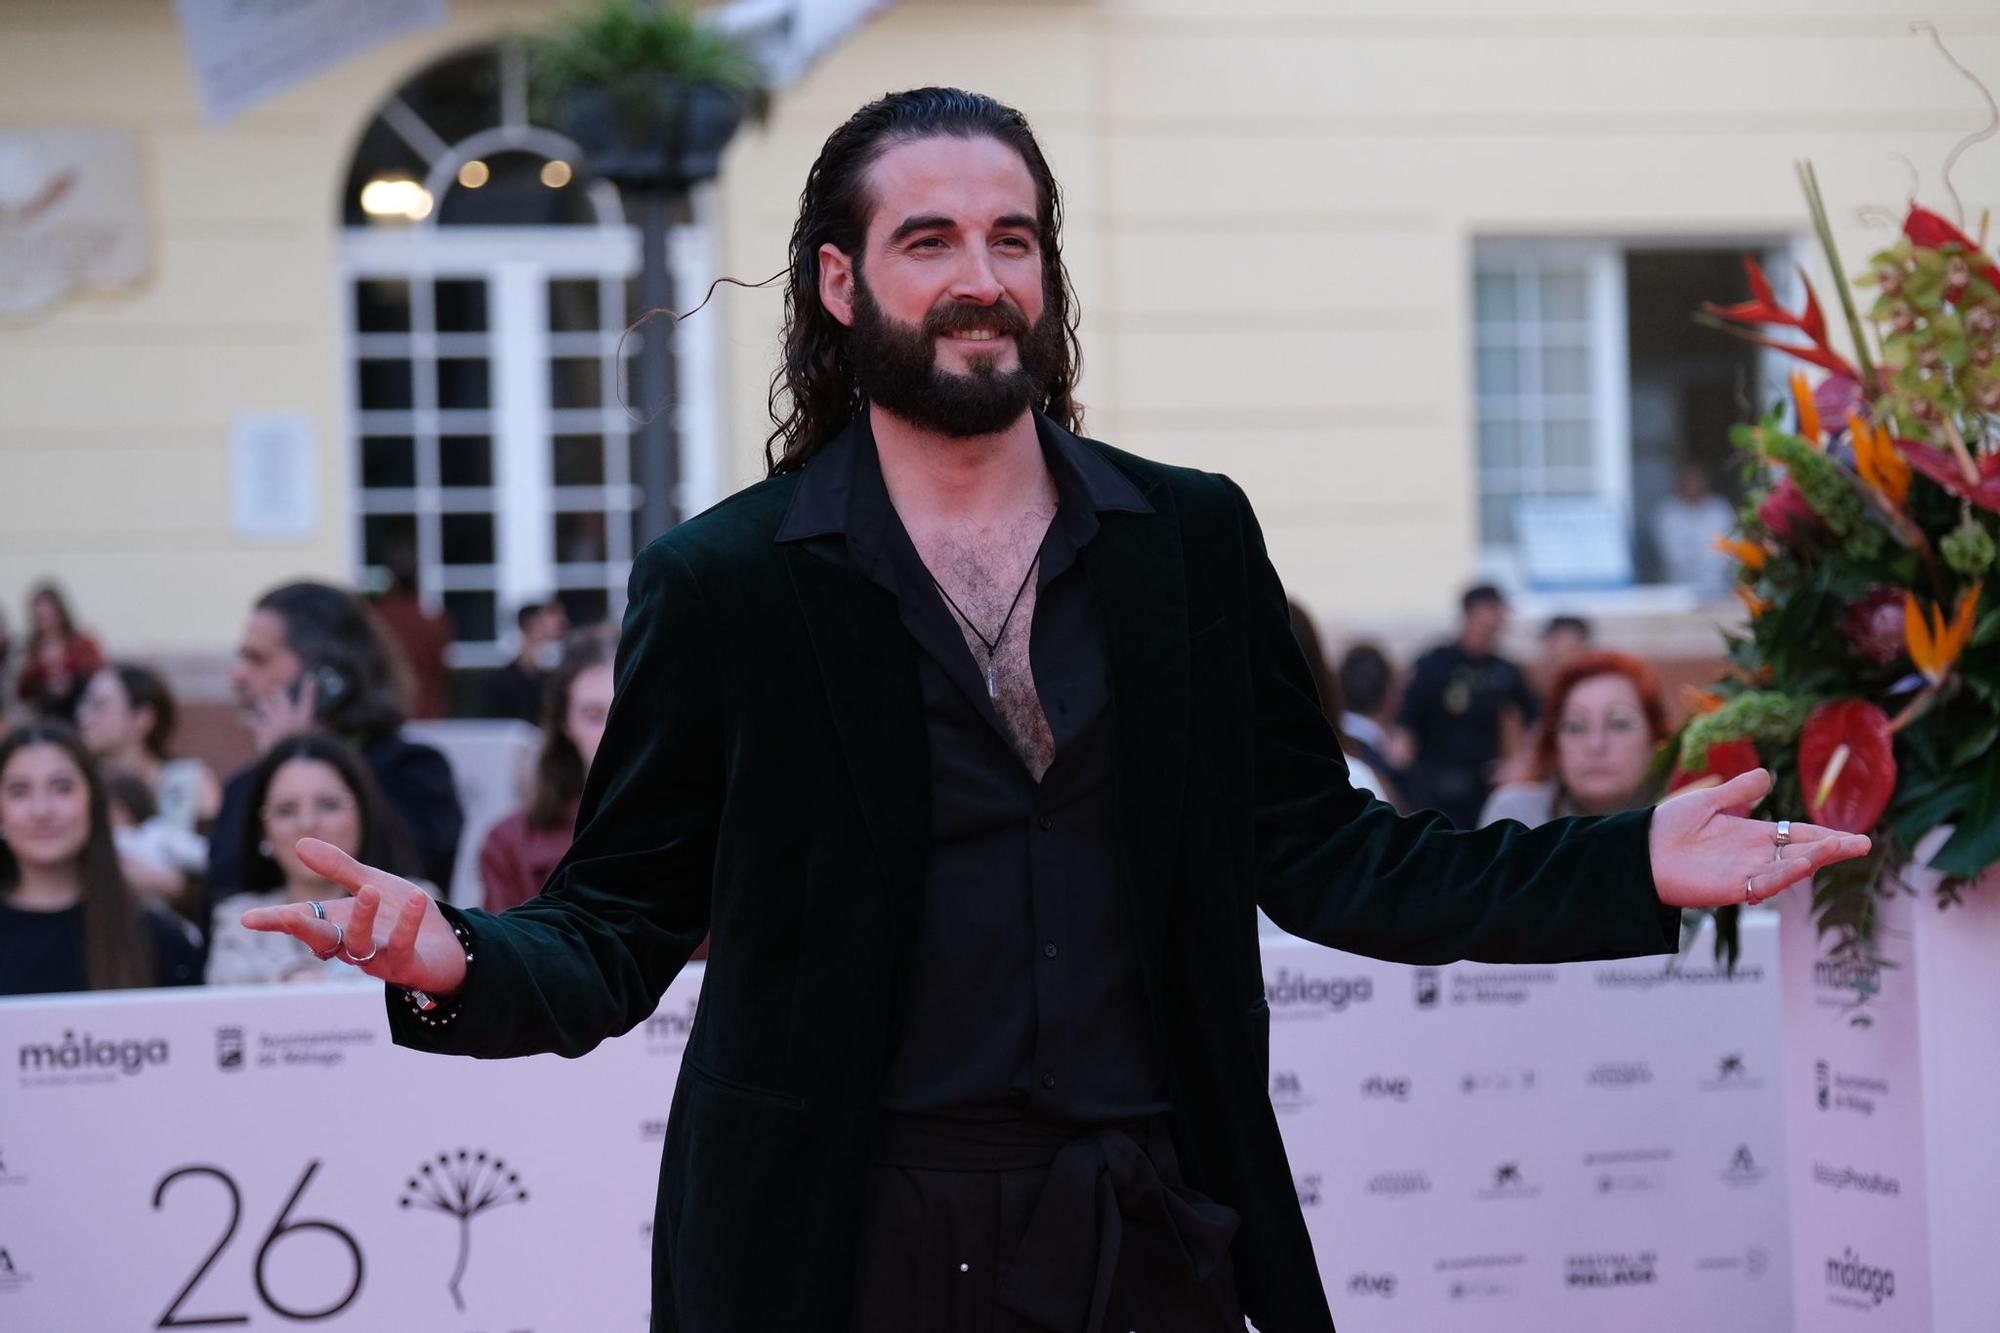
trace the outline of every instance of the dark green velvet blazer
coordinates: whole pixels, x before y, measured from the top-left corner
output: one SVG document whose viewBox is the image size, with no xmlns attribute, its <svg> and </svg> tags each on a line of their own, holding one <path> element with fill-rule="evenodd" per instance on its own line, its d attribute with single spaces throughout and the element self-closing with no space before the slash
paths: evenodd
<svg viewBox="0 0 2000 1333">
<path fill-rule="evenodd" d="M 394 1040 L 411 1047 L 490 1058 L 549 1052 L 575 1057 L 644 1020 L 705 933 L 713 937 L 701 1001 L 672 1102 L 654 1228 L 653 1327 L 683 1333 L 844 1333 L 860 1194 L 909 955 L 927 845 L 928 761 L 914 646 L 890 594 L 851 568 L 842 538 L 775 542 L 797 474 L 756 484 L 651 543 L 635 563 L 609 724 L 587 785 L 576 842 L 541 896 L 501 916 L 464 912 L 476 955 L 457 1022 L 433 1031 L 389 1004 Z M 1232 1254 L 1243 1305 L 1263 1333 L 1317 1333 L 1333 1326 L 1268 1094 L 1268 1032 L 1255 907 L 1291 932 L 1339 949 L 1407 963 L 1565 961 L 1671 951 L 1679 915 L 1658 906 L 1647 856 L 1649 813 L 1457 832 L 1427 813 L 1405 817 L 1355 791 L 1288 626 L 1284 594 L 1245 496 L 1226 477 L 1165 466 L 1073 437 L 1127 475 L 1154 506 L 1151 514 L 1109 513 L 1081 559 L 1105 621 L 1119 746 L 1121 834 L 1151 1017 L 1170 1068 L 1176 1144 L 1190 1184 L 1242 1214 Z"/>
</svg>

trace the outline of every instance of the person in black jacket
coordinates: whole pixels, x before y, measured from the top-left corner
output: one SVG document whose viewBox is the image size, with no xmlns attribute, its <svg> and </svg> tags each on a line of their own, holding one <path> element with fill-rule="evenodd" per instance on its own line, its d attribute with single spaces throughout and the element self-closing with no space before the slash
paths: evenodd
<svg viewBox="0 0 2000 1333">
<path fill-rule="evenodd" d="M 869 104 L 832 135 L 810 172 L 795 233 L 771 477 L 656 539 L 635 561 L 608 725 L 585 788 L 575 843 L 541 895 L 501 915 L 443 908 L 411 884 L 305 839 L 299 855 L 355 897 L 246 914 L 383 978 L 394 1040 L 413 1048 L 486 1057 L 581 1052 L 644 1021 L 705 933 L 713 932 L 701 1003 L 675 1090 L 654 1230 L 653 1329 L 848 1333 L 1141 1329 L 1156 1333 L 1326 1333 L 1332 1323 L 1272 1107 L 1256 912 L 1325 945 L 1412 962 L 1569 960 L 1671 951 L 1681 906 L 1766 898 L 1868 840 L 1725 815 L 1769 788 L 1762 772 L 1642 812 L 1460 833 L 1357 794 L 1288 624 L 1285 597 L 1244 494 L 1226 478 L 1142 460 L 1076 433 L 1074 312 L 1060 256 L 1060 195 L 1023 117 L 976 93 L 924 88 Z"/>
<path fill-rule="evenodd" d="M 240 639 L 231 681 L 260 756 L 284 737 L 315 729 L 343 738 L 361 755 L 418 858 L 421 876 L 434 885 L 449 886 L 464 820 L 449 762 L 437 749 L 403 738 L 402 680 L 394 653 L 365 603 L 351 592 L 316 582 L 295 582 L 271 590 L 256 602 Z M 207 924 L 212 902 L 246 888 L 241 850 L 252 766 L 233 776 L 224 786 L 223 802 L 211 832 L 207 895 L 194 919 Z"/>
</svg>

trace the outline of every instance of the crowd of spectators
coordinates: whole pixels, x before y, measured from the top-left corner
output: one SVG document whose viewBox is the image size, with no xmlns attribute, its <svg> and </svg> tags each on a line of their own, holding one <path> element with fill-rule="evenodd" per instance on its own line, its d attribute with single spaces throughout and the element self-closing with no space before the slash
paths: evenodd
<svg viewBox="0 0 2000 1333">
<path fill-rule="evenodd" d="M 243 931 L 238 920 L 248 907 L 314 900 L 343 892 L 302 864 L 294 845 L 308 835 L 443 894 L 449 893 L 466 822 L 458 778 L 444 753 L 410 733 L 410 720 L 444 712 L 449 628 L 402 579 L 374 601 L 330 584 L 297 581 L 269 590 L 247 610 L 229 682 L 255 757 L 227 779 L 175 747 L 180 708 L 159 670 L 132 661 L 109 660 L 52 583 L 31 591 L 25 642 L 14 643 L 0 622 L 0 684 L 12 697 L 0 725 L 0 994 L 197 983 L 248 984 L 361 976 L 319 959 L 285 936 Z M 1293 629 L 1356 786 L 1402 810 L 1437 809 L 1459 827 L 1625 810 L 1655 799 L 1647 773 L 1669 727 L 1658 681 L 1640 658 L 1598 648 L 1586 620 L 1560 615 L 1543 626 L 1534 660 L 1519 664 L 1502 655 L 1510 608 L 1498 588 L 1479 584 L 1462 594 L 1458 631 L 1402 668 L 1380 644 L 1360 639 L 1329 655 L 1307 610 L 1291 606 Z M 585 782 L 612 704 L 615 634 L 604 625 L 573 632 L 558 600 L 520 607 L 515 656 L 461 694 L 484 716 L 535 724 L 540 745 L 519 776 L 520 805 L 483 831 L 476 858 L 479 904 L 501 912 L 535 896 L 569 846 Z"/>
<path fill-rule="evenodd" d="M 353 969 L 318 959 L 285 936 L 244 931 L 239 918 L 250 907 L 327 898 L 344 891 L 306 868 L 294 848 L 307 835 L 445 895 L 467 830 L 459 778 L 443 751 L 411 734 L 410 720 L 443 712 L 447 625 L 397 585 L 373 601 L 328 583 L 294 582 L 267 591 L 247 611 L 229 681 L 254 758 L 227 778 L 175 747 L 181 711 L 165 677 L 151 665 L 108 659 L 52 583 L 32 590 L 24 644 L 0 626 L 0 995 L 207 983 L 252 984 L 361 976 Z M 540 724 L 540 758 L 521 780 L 524 806 L 485 832 L 477 860 L 485 902 L 497 910 L 533 896 L 568 846 L 584 782 L 610 707 L 615 634 L 601 626 L 571 634 L 558 601 L 521 608 L 522 652 L 480 695 L 496 717 Z"/>
</svg>

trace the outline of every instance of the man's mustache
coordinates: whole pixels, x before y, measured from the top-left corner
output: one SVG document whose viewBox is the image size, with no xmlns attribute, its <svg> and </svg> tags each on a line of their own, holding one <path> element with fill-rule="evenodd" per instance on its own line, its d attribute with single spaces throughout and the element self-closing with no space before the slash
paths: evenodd
<svg viewBox="0 0 2000 1333">
<path fill-rule="evenodd" d="M 1009 301 L 1003 300 L 988 307 L 956 301 L 933 309 L 925 316 L 922 332 L 929 338 L 973 330 L 988 331 L 1017 338 L 1024 338 L 1031 327 L 1022 312 Z"/>
</svg>

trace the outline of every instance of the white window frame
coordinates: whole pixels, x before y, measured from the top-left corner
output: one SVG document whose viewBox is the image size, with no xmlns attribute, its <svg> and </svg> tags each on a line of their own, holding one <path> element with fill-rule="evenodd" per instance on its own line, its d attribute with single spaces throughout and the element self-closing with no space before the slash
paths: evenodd
<svg viewBox="0 0 2000 1333">
<path fill-rule="evenodd" d="M 1526 404 L 1560 403 L 1574 415 L 1579 398 L 1587 399 L 1590 411 L 1590 469 L 1594 475 L 1593 494 L 1615 506 L 1629 535 L 1632 520 L 1629 379 L 1623 242 L 1611 239 L 1481 239 L 1475 243 L 1472 277 L 1501 267 L 1537 273 L 1548 268 L 1580 269 L 1585 274 L 1590 384 L 1587 394 L 1554 396 L 1530 389 L 1514 396 Z M 1479 455 L 1476 435 L 1482 404 L 1490 398 L 1478 385 L 1477 350 L 1484 345 L 1526 346 L 1518 337 L 1510 339 L 1493 334 L 1478 322 L 1475 303 L 1472 317 L 1474 420 L 1473 460 L 1479 500 L 1485 498 L 1487 469 Z M 1511 545 L 1488 544 L 1480 534 L 1479 562 L 1482 576 L 1515 588 L 1525 588 L 1517 550 Z M 1522 283 L 1520 289 L 1529 294 L 1530 308 L 1521 312 L 1516 327 L 1532 327 L 1539 323 L 1539 310 L 1532 306 L 1538 284 Z M 1522 420 L 1539 419 L 1543 411 L 1524 412 Z M 1516 462 L 1517 470 L 1528 470 L 1529 464 Z"/>
<path fill-rule="evenodd" d="M 487 507 L 496 521 L 494 566 L 445 566 L 427 523 L 418 522 L 420 583 L 426 609 L 439 610 L 443 591 L 494 589 L 496 640 L 454 644 L 449 659 L 454 667 L 499 666 L 513 654 L 512 610 L 526 600 L 568 587 L 606 589 L 610 617 L 622 616 L 624 584 L 632 556 L 631 524 L 620 512 L 640 499 L 629 474 L 627 440 L 648 405 L 633 402 L 629 383 L 594 409 L 555 409 L 550 405 L 549 360 L 565 342 L 590 343 L 591 334 L 547 331 L 547 281 L 596 274 L 604 281 L 602 310 L 624 311 L 625 282 L 639 271 L 641 243 L 613 187 L 600 179 L 588 188 L 600 225 L 540 227 L 439 226 L 440 207 L 412 226 L 344 228 L 337 266 L 343 347 L 344 475 L 352 503 L 352 567 L 357 585 L 371 582 L 362 536 L 369 514 L 399 511 L 431 516 L 475 498 L 457 493 L 446 499 L 427 451 L 419 448 L 417 484 L 399 493 L 361 487 L 358 463 L 362 437 L 391 430 L 420 437 L 450 425 L 420 382 L 408 414 L 360 412 L 356 369 L 371 347 L 434 353 L 455 335 L 411 334 L 366 335 L 355 332 L 355 283 L 376 278 L 423 283 L 440 278 L 480 278 L 488 283 L 488 332 L 483 335 L 489 360 L 493 482 Z M 729 489 L 729 452 L 719 316 L 675 325 L 673 411 L 680 454 L 674 509 L 684 517 L 710 506 Z M 512 149 L 575 162 L 581 156 L 569 139 L 527 122 L 525 68 L 517 46 L 501 47 L 502 122 L 448 145 L 399 97 L 390 97 L 381 117 L 427 163 L 425 186 L 440 204 L 468 160 Z M 689 222 L 670 231 L 667 250 L 676 306 L 692 309 L 717 273 L 717 194 L 712 182 L 691 191 Z M 551 434 L 560 429 L 603 434 L 605 485 L 560 488 L 553 485 Z M 552 532 L 555 513 L 602 507 L 608 514 L 605 562 L 558 565 Z"/>
</svg>

